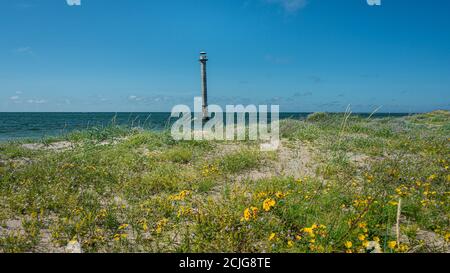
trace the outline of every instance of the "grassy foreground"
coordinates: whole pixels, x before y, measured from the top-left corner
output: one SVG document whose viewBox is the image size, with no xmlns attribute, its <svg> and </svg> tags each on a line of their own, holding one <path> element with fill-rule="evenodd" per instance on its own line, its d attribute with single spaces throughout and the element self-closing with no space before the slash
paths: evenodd
<svg viewBox="0 0 450 273">
<path fill-rule="evenodd" d="M 174 142 L 166 131 L 160 133 L 112 127 L 76 132 L 58 139 L 48 139 L 36 144 L 12 142 L 0 145 L 0 252 L 61 252 L 70 251 L 97 252 L 345 252 L 448 252 L 450 202 L 450 112 L 440 111 L 402 118 L 367 118 L 343 115 L 313 114 L 306 120 L 283 120 L 281 126 L 283 145 L 277 152 L 260 152 L 258 142 Z"/>
</svg>

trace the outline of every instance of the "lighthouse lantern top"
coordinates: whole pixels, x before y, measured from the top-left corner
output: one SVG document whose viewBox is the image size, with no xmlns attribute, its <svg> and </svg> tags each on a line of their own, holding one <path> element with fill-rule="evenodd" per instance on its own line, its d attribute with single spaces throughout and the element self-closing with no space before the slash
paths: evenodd
<svg viewBox="0 0 450 273">
<path fill-rule="evenodd" d="M 207 61 L 208 60 L 207 57 L 207 53 L 203 51 L 201 52 L 200 53 L 200 61 Z"/>
</svg>

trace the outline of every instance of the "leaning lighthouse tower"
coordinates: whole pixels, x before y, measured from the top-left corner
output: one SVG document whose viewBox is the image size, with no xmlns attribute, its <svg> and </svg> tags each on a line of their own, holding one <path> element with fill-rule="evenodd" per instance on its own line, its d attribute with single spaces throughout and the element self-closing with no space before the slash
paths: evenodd
<svg viewBox="0 0 450 273">
<path fill-rule="evenodd" d="M 200 53 L 201 73 L 202 93 L 202 117 L 203 121 L 209 120 L 208 115 L 208 101 L 207 80 L 207 60 L 208 62 L 207 53 L 203 51 L 201 52 Z"/>
</svg>

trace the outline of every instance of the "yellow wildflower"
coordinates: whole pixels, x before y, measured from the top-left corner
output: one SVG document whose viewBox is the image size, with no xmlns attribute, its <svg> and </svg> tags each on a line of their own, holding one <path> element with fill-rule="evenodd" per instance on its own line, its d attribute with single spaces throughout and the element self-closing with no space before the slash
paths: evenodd
<svg viewBox="0 0 450 273">
<path fill-rule="evenodd" d="M 344 242 L 346 243 L 344 244 L 347 249 L 351 249 L 353 245 L 354 244 L 350 241 L 346 241 L 348 242 Z"/>
<path fill-rule="evenodd" d="M 265 192 L 261 192 L 257 194 L 257 197 L 260 198 L 264 198 L 268 196 L 269 195 Z"/>
<path fill-rule="evenodd" d="M 362 222 L 358 224 L 359 228 L 362 228 L 363 229 L 367 227 L 367 223 L 363 222 Z"/>
<path fill-rule="evenodd" d="M 125 229 L 130 225 L 126 224 L 122 224 L 121 227 L 120 225 L 118 229 L 121 230 Z"/>
<path fill-rule="evenodd" d="M 249 221 L 251 218 L 251 213 L 249 208 L 246 208 L 244 211 L 244 220 Z"/>
<path fill-rule="evenodd" d="M 373 182 L 374 176 L 366 173 L 365 176 L 368 182 Z"/>
<path fill-rule="evenodd" d="M 391 249 L 395 249 L 397 245 L 397 242 L 395 241 L 392 241 L 388 242 L 388 247 Z"/>
<path fill-rule="evenodd" d="M 363 247 L 366 248 L 368 247 L 369 243 L 368 241 L 363 241 L 362 244 Z"/>
<path fill-rule="evenodd" d="M 409 247 L 405 244 L 400 244 L 398 248 L 398 252 L 407 252 L 409 249 Z"/>
<path fill-rule="evenodd" d="M 170 196 L 169 199 L 173 201 L 183 201 L 190 193 L 189 191 L 185 190 L 183 191 L 178 194 Z"/>
<path fill-rule="evenodd" d="M 274 200 L 270 198 L 266 199 L 263 203 L 263 209 L 267 212 L 271 210 L 275 205 L 276 204 L 275 200 Z"/>
<path fill-rule="evenodd" d="M 249 207 L 251 208 L 246 208 L 244 211 L 244 215 L 243 220 L 248 221 L 252 219 L 252 218 L 255 219 L 257 218 L 258 208 L 254 207 Z"/>
<path fill-rule="evenodd" d="M 281 193 L 283 192 L 278 192 L 274 195 L 278 198 L 281 199 L 285 197 L 285 194 Z"/>
<path fill-rule="evenodd" d="M 364 234 L 360 234 L 359 236 L 358 234 L 358 239 L 361 241 L 365 241 L 366 237 Z"/>
<path fill-rule="evenodd" d="M 290 240 L 288 242 L 288 247 L 291 248 L 294 246 L 294 242 Z"/>
<path fill-rule="evenodd" d="M 159 234 L 161 233 L 163 229 L 166 225 L 168 223 L 168 219 L 163 219 L 161 220 L 157 223 L 155 231 L 157 231 L 155 232 Z"/>
<path fill-rule="evenodd" d="M 271 233 L 269 237 L 269 241 L 271 241 L 275 239 L 276 235 L 276 233 Z"/>
<path fill-rule="evenodd" d="M 314 237 L 314 232 L 313 228 L 303 228 L 303 232 L 307 233 L 307 235 L 308 233 L 310 237 Z"/>
</svg>

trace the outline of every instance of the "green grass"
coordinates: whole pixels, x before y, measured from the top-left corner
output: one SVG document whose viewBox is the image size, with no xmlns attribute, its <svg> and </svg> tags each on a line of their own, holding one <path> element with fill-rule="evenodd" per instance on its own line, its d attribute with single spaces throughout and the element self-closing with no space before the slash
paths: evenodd
<svg viewBox="0 0 450 273">
<path fill-rule="evenodd" d="M 258 166 L 260 158 L 260 154 L 257 150 L 243 149 L 231 154 L 226 155 L 221 159 L 219 160 L 219 164 L 221 168 L 224 172 L 233 174 L 241 172 L 247 170 L 252 169 Z"/>
<path fill-rule="evenodd" d="M 450 115 L 445 110 L 431 113 L 400 118 L 366 118 L 352 115 L 346 120 L 344 114 L 315 114 L 304 120 L 285 120 L 281 122 L 283 149 L 275 153 L 262 153 L 255 142 L 175 142 L 168 132 L 150 132 L 115 126 L 95 128 L 41 141 L 47 148 L 33 151 L 22 147 L 23 142 L 0 143 L 0 252 L 63 251 L 70 240 L 78 240 L 85 252 L 344 252 L 364 252 L 366 243 L 377 239 L 383 252 L 405 252 L 411 250 L 442 252 L 442 248 L 433 248 L 417 239 L 422 231 L 432 232 L 444 241 L 449 240 L 450 184 Z M 280 163 L 295 169 L 285 151 L 304 156 L 297 143 L 301 143 L 312 151 L 309 177 L 290 177 L 277 167 Z M 409 240 L 389 249 L 389 243 L 396 240 L 393 228 L 396 222 L 397 202 L 402 199 L 401 231 Z M 51 143 L 70 140 L 75 148 L 56 151 L 48 148 Z M 253 176 L 265 170 L 269 175 Z"/>
<path fill-rule="evenodd" d="M 190 162 L 193 158 L 194 154 L 193 150 L 186 147 L 182 147 L 174 149 L 173 149 L 166 151 L 162 157 L 163 158 L 169 161 L 176 163 L 181 163 L 186 164 Z"/>
</svg>

